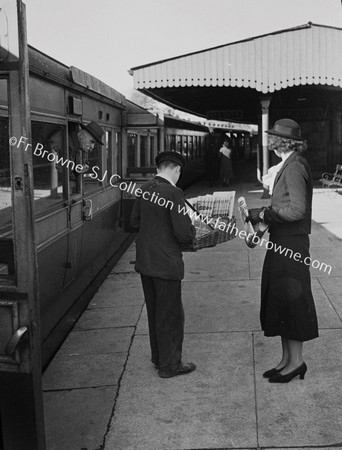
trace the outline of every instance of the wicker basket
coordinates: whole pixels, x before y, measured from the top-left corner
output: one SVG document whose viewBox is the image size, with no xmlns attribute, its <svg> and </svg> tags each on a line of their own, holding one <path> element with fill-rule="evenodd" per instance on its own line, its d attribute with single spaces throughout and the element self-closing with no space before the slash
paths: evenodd
<svg viewBox="0 0 342 450">
<path fill-rule="evenodd" d="M 217 243 L 219 232 L 219 230 L 215 229 L 200 221 L 196 221 L 194 225 L 196 229 L 196 235 L 191 242 L 185 244 L 181 244 L 181 248 L 183 252 L 188 251 L 196 251 L 200 249 L 210 247 L 214 247 Z"/>
<path fill-rule="evenodd" d="M 217 230 L 218 231 L 217 244 L 218 244 L 229 241 L 235 237 L 236 237 L 236 233 L 232 231 L 233 225 L 236 225 L 236 220 L 234 216 L 230 218 L 226 216 L 216 216 L 215 219 L 219 219 L 220 222 L 224 222 L 226 225 L 225 230 L 220 230 L 218 227 Z M 230 224 L 229 228 L 228 229 L 228 224 Z"/>
<path fill-rule="evenodd" d="M 196 220 L 193 224 L 196 229 L 196 235 L 191 243 L 183 244 L 181 245 L 182 251 L 195 251 L 204 248 L 216 246 L 217 244 L 225 242 L 234 238 L 237 235 L 231 231 L 232 226 L 237 223 L 233 215 L 231 219 L 228 215 L 234 204 L 234 200 L 235 192 L 218 192 L 213 195 L 208 195 L 194 198 L 192 203 L 186 199 L 185 202 L 191 209 L 197 213 L 197 217 L 202 217 Z M 211 215 L 213 211 L 216 211 L 216 215 Z M 225 226 L 223 228 L 221 222 L 224 222 Z M 224 230 L 220 230 L 219 223 Z M 228 224 L 230 225 L 228 229 Z"/>
</svg>

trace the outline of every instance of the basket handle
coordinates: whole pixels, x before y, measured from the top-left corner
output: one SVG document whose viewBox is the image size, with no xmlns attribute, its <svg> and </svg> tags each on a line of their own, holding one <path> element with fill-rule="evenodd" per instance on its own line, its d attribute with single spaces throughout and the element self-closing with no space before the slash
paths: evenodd
<svg viewBox="0 0 342 450">
<path fill-rule="evenodd" d="M 186 204 L 194 211 L 198 214 L 200 214 L 193 205 L 184 198 Z"/>
<path fill-rule="evenodd" d="M 186 204 L 194 211 L 200 216 L 204 216 L 202 214 L 198 212 L 196 208 L 189 202 L 184 198 Z M 215 230 L 215 227 L 210 223 L 208 224 L 207 222 L 207 226 L 213 230 Z"/>
</svg>

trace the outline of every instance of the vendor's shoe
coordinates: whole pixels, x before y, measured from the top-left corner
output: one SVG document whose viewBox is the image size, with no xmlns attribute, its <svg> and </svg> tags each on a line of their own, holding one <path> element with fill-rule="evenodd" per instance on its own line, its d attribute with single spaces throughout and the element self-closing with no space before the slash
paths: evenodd
<svg viewBox="0 0 342 450">
<path fill-rule="evenodd" d="M 152 358 L 151 361 L 153 365 L 154 363 L 155 368 L 158 369 L 159 369 L 160 365 L 159 367 L 159 361 Z"/>
<path fill-rule="evenodd" d="M 196 370 L 196 366 L 194 363 L 190 362 L 188 363 L 181 363 L 181 364 L 178 370 L 175 374 L 169 375 L 159 371 L 158 375 L 162 378 L 170 378 L 175 376 L 188 374 Z"/>
</svg>

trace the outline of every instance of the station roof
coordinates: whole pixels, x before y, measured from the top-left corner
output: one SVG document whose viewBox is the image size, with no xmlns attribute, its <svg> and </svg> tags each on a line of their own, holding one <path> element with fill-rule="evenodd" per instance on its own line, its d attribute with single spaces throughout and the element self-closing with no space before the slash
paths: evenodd
<svg viewBox="0 0 342 450">
<path fill-rule="evenodd" d="M 263 35 L 143 65 L 132 68 L 130 72 L 134 78 L 134 88 L 154 98 L 175 108 L 210 118 L 256 123 L 257 113 L 260 108 L 260 96 L 274 94 L 285 89 L 293 91 L 293 100 L 310 96 L 312 88 L 323 89 L 327 87 L 336 91 L 342 89 L 342 29 L 310 23 L 307 24 Z M 219 116 L 219 111 L 227 110 L 227 114 Z"/>
</svg>

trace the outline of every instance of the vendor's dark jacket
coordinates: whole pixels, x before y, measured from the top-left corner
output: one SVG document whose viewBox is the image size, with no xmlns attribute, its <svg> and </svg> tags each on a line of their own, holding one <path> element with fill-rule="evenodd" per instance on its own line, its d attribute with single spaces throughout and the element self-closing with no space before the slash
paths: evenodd
<svg viewBox="0 0 342 450">
<path fill-rule="evenodd" d="M 195 235 L 195 230 L 188 215 L 178 210 L 186 205 L 183 192 L 163 178 L 157 176 L 140 187 L 144 193 L 137 198 L 134 204 L 131 217 L 131 226 L 139 230 L 136 242 L 137 248 L 135 270 L 142 274 L 153 277 L 171 280 L 180 280 L 184 278 L 184 265 L 180 243 L 190 242 Z M 159 200 L 159 204 L 154 202 L 155 198 Z M 154 199 L 151 200 L 154 192 Z"/>
<path fill-rule="evenodd" d="M 307 234 L 311 234 L 312 196 L 312 177 L 310 168 L 308 162 L 298 152 L 294 152 L 285 160 L 284 164 L 278 173 L 275 180 L 271 202 L 271 209 L 265 211 L 265 222 L 270 224 L 269 230 L 271 234 L 281 236 L 290 235 Z"/>
</svg>

